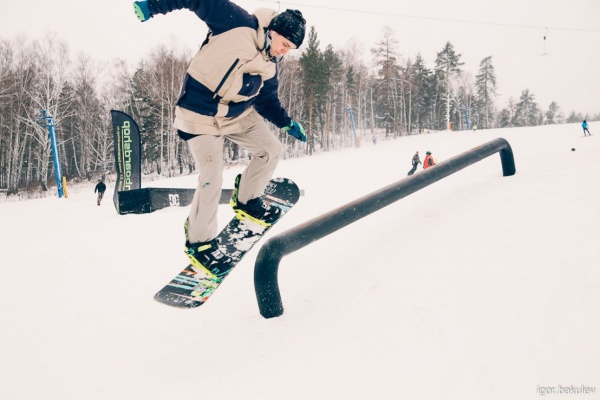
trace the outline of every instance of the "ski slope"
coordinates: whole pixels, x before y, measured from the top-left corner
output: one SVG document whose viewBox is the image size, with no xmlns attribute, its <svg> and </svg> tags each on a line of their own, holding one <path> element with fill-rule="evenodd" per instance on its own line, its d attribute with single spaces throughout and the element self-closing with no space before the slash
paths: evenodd
<svg viewBox="0 0 600 400">
<path fill-rule="evenodd" d="M 264 319 L 259 313 L 253 286 L 253 267 L 261 242 L 245 258 L 205 306 L 192 310 L 173 309 L 153 301 L 153 295 L 186 264 L 182 240 L 187 208 L 171 208 L 144 215 L 118 215 L 113 206 L 110 184 L 101 207 L 96 206 L 93 185 L 82 190 L 71 189 L 69 199 L 50 198 L 0 204 L 2 259 L 0 271 L 0 399 L 114 400 L 197 399 L 534 399 L 550 387 L 595 388 L 582 398 L 600 398 L 600 270 L 598 243 L 600 236 L 600 123 L 590 123 L 591 137 L 583 137 L 579 124 L 427 134 L 371 143 L 368 137 L 362 147 L 281 162 L 275 174 L 293 179 L 306 192 L 294 209 L 268 233 L 268 238 L 405 177 L 414 151 L 431 151 L 439 162 L 500 136 L 508 140 L 514 152 L 517 174 L 503 178 L 499 155 L 494 155 L 385 208 L 282 259 L 279 278 L 285 313 L 280 318 Z M 145 187 L 195 187 L 196 176 L 145 183 Z M 225 204 L 218 210 L 221 227 L 234 214 Z M 225 171 L 225 181 L 231 185 L 241 165 Z"/>
</svg>

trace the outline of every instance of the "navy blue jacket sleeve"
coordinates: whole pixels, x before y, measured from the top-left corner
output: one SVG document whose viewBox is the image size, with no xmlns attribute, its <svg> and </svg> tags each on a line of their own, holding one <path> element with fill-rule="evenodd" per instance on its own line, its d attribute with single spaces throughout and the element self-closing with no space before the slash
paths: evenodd
<svg viewBox="0 0 600 400">
<path fill-rule="evenodd" d="M 182 9 L 187 9 L 194 12 L 197 16 L 205 22 L 214 35 L 217 35 L 232 29 L 239 27 L 251 27 L 255 29 L 259 26 L 255 17 L 250 14 L 244 9 L 228 0 L 148 0 L 149 9 L 152 15 L 161 14 L 165 14 L 172 11 Z"/>
<path fill-rule="evenodd" d="M 253 103 L 255 109 L 261 116 L 280 128 L 282 128 L 290 125 L 292 120 L 288 115 L 286 111 L 281 104 L 278 95 L 278 79 L 276 74 L 273 78 L 266 80 L 260 92 Z"/>
</svg>

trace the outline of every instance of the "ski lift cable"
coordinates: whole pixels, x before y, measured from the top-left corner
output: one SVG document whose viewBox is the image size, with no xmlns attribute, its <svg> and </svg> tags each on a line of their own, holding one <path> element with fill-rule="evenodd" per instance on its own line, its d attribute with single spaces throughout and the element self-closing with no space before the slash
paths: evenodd
<svg viewBox="0 0 600 400">
<path fill-rule="evenodd" d="M 558 27 L 553 27 L 530 25 L 493 22 L 478 21 L 462 19 L 435 17 L 386 12 L 371 11 L 354 9 L 315 5 L 293 2 L 283 2 L 286 4 L 292 6 L 321 9 L 325 10 L 349 12 L 364 14 L 378 15 L 427 20 L 446 22 L 463 23 L 479 25 L 485 25 L 505 27 L 529 29 L 550 29 L 560 31 L 587 32 L 596 33 L 600 33 L 600 29 L 582 28 Z M 256 0 L 257 2 L 274 3 L 281 6 L 282 2 L 280 1 L 268 0 Z"/>
</svg>

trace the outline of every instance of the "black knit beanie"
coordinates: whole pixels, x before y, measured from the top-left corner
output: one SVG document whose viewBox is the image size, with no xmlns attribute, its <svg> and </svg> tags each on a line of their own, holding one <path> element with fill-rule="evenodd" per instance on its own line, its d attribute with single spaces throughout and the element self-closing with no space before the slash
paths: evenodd
<svg viewBox="0 0 600 400">
<path fill-rule="evenodd" d="M 299 48 L 303 41 L 305 36 L 305 28 L 306 22 L 300 11 L 289 9 L 277 15 L 271 22 L 268 29 L 278 33 L 296 45 L 296 48 Z"/>
</svg>

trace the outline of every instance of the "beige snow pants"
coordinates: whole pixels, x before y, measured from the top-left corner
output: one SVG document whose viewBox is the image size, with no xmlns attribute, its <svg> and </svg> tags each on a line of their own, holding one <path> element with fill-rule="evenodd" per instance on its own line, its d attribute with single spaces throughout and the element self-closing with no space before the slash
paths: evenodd
<svg viewBox="0 0 600 400">
<path fill-rule="evenodd" d="M 262 118 L 250 118 L 251 124 L 239 124 L 239 127 L 228 127 L 227 132 L 220 136 L 210 135 L 199 135 L 187 141 L 199 172 L 198 185 L 196 189 L 190 209 L 188 235 L 190 243 L 204 242 L 213 239 L 217 234 L 217 213 L 222 187 L 224 162 L 223 157 L 225 137 L 235 143 L 248 150 L 252 155 L 252 159 L 247 168 L 243 171 L 238 194 L 239 201 L 243 203 L 262 195 L 274 171 L 283 152 L 283 146 L 279 140 L 267 126 Z"/>
</svg>

